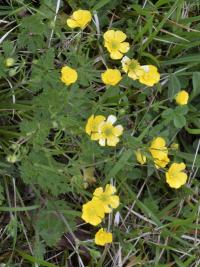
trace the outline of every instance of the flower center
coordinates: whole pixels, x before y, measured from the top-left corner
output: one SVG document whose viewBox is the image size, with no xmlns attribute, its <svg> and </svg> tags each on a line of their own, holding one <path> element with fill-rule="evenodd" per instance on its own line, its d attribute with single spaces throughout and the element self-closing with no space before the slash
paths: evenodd
<svg viewBox="0 0 200 267">
<path fill-rule="evenodd" d="M 113 131 L 112 126 L 108 125 L 109 126 L 104 127 L 103 131 L 102 131 L 106 137 L 108 137 L 112 135 L 113 133 Z"/>
<path fill-rule="evenodd" d="M 131 60 L 130 64 L 129 65 L 129 70 L 132 71 L 136 70 L 139 66 L 138 62 L 135 60 Z"/>
<path fill-rule="evenodd" d="M 107 202 L 109 198 L 109 196 L 107 194 L 103 193 L 102 194 L 99 198 L 102 202 Z"/>
<path fill-rule="evenodd" d="M 117 49 L 118 47 L 118 42 L 116 41 L 112 41 L 111 43 L 112 49 Z"/>
</svg>

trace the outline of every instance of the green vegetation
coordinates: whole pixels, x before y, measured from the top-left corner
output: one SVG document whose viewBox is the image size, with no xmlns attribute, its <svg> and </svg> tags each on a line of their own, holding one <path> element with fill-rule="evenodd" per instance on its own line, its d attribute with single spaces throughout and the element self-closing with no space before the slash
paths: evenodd
<svg viewBox="0 0 200 267">
<path fill-rule="evenodd" d="M 23 267 L 30 266 L 65 267 L 130 267 L 135 266 L 154 267 L 200 267 L 200 200 L 199 196 L 200 138 L 200 4 L 198 0 L 58 0 L 5 0 L 0 3 L 0 190 L 0 267 Z M 103 34 L 110 29 L 124 31 L 131 48 L 125 55 L 139 61 L 141 65 L 155 65 L 161 75 L 160 82 L 151 87 L 130 79 L 122 69 L 121 60 L 113 60 L 104 46 Z M 93 226 L 84 222 L 81 218 L 83 205 L 90 200 L 95 189 L 111 183 L 115 185 L 120 199 L 119 207 L 106 216 L 100 226 Z M 101 146 L 85 132 L 86 123 L 92 114 L 106 116 L 113 115 L 117 116 L 117 124 L 122 125 L 124 130 L 116 146 Z M 173 162 L 185 162 L 188 182 L 178 189 L 171 188 L 166 182 L 165 174 Z M 153 139 L 160 136 L 165 139 L 170 163 L 163 168 L 156 168 L 149 147 Z M 89 10 L 93 14 L 93 19 L 84 30 L 68 28 L 66 21 L 72 13 L 79 9 Z M 120 69 L 123 78 L 116 86 L 107 86 L 102 82 L 101 75 L 107 68 Z M 113 233 L 113 243 L 103 247 L 95 244 L 94 236 L 101 226 Z M 65 64 L 77 70 L 78 78 L 76 82 L 68 86 L 61 81 L 61 69 Z M 185 105 L 176 105 L 175 96 L 182 90 L 189 92 L 189 102 Z M 135 153 L 139 148 L 148 160 L 142 165 L 137 161 Z"/>
</svg>

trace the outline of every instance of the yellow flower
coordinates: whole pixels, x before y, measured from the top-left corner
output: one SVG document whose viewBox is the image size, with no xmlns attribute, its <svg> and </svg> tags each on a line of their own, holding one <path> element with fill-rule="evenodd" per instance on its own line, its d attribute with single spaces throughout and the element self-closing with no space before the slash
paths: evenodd
<svg viewBox="0 0 200 267">
<path fill-rule="evenodd" d="M 158 68 L 152 65 L 143 65 L 145 66 L 141 66 L 144 71 L 142 75 L 140 75 L 139 80 L 139 82 L 148 86 L 152 86 L 157 83 L 158 83 L 160 79 L 160 75 L 157 69 Z"/>
<path fill-rule="evenodd" d="M 179 188 L 186 183 L 187 179 L 187 174 L 182 171 L 185 170 L 186 167 L 184 163 L 172 163 L 172 164 L 169 169 L 167 173 L 166 171 L 166 181 L 172 189 L 173 188 L 177 189 Z"/>
<path fill-rule="evenodd" d="M 105 209 L 101 208 L 101 202 L 98 200 L 92 200 L 83 205 L 82 210 L 82 214 L 81 218 L 86 222 L 90 224 L 95 226 L 101 223 L 103 219 L 105 216 L 104 210 Z"/>
<path fill-rule="evenodd" d="M 64 66 L 63 68 L 62 66 L 61 73 L 61 81 L 67 85 L 69 85 L 75 83 L 78 77 L 77 71 L 75 69 L 71 68 L 68 66 Z"/>
<path fill-rule="evenodd" d="M 146 163 L 146 156 L 141 153 L 139 148 L 137 151 L 135 151 L 136 158 L 138 162 L 142 165 Z"/>
<path fill-rule="evenodd" d="M 106 85 L 110 85 L 114 86 L 119 83 L 122 78 L 121 75 L 120 71 L 116 69 L 108 69 L 103 73 L 101 75 L 102 80 Z"/>
<path fill-rule="evenodd" d="M 116 194 L 116 188 L 110 184 L 107 184 L 104 192 L 102 187 L 97 188 L 94 192 L 93 195 L 94 196 L 93 199 L 94 201 L 98 201 L 100 204 L 99 209 L 102 209 L 105 213 L 109 213 L 112 212 L 112 208 L 114 209 L 118 207 L 119 205 L 119 196 L 114 195 L 115 192 Z"/>
<path fill-rule="evenodd" d="M 121 125 L 113 126 L 117 119 L 115 116 L 111 115 L 109 116 L 108 116 L 107 120 L 99 124 L 98 130 L 98 134 L 96 134 L 93 140 L 99 140 L 99 144 L 104 147 L 107 143 L 108 146 L 116 146 L 116 144 L 120 141 L 119 136 L 121 136 L 123 132 L 123 128 Z"/>
<path fill-rule="evenodd" d="M 5 61 L 5 63 L 6 67 L 10 67 L 14 65 L 15 63 L 15 59 L 13 58 L 7 58 Z"/>
<path fill-rule="evenodd" d="M 128 52 L 129 48 L 129 44 L 128 42 L 124 42 L 127 36 L 126 35 L 126 34 L 121 31 L 108 30 L 108 31 L 104 33 L 103 38 L 104 36 L 104 46 L 106 47 L 110 54 L 110 57 L 113 59 L 121 59 L 124 53 Z"/>
<path fill-rule="evenodd" d="M 156 166 L 156 168 L 160 168 L 160 167 L 164 168 L 169 162 L 168 153 L 168 149 L 167 149 L 165 140 L 161 137 L 156 137 L 151 143 L 149 150 L 154 160 L 154 162 Z"/>
<path fill-rule="evenodd" d="M 139 79 L 139 78 L 144 72 L 144 71 L 137 60 L 128 58 L 127 56 L 124 56 L 121 62 L 122 62 L 122 68 L 124 71 L 124 72 L 128 74 L 128 76 L 134 80 Z"/>
<path fill-rule="evenodd" d="M 180 105 L 186 105 L 188 103 L 189 95 L 185 90 L 180 91 L 176 96 L 175 99 L 177 104 Z"/>
<path fill-rule="evenodd" d="M 67 19 L 67 25 L 71 28 L 75 28 L 80 27 L 78 28 L 84 29 L 92 19 L 92 16 L 90 11 L 86 10 L 80 10 L 82 9 L 75 11 L 69 19 Z"/>
<path fill-rule="evenodd" d="M 99 125 L 104 121 L 107 119 L 105 117 L 101 115 L 96 115 L 98 116 L 91 115 L 87 122 L 85 129 L 86 133 L 91 136 L 91 139 L 94 140 L 98 140 L 99 135 L 98 132 Z"/>
<path fill-rule="evenodd" d="M 103 246 L 109 243 L 112 243 L 112 233 L 104 231 L 104 230 L 102 227 L 95 235 L 95 244 L 102 246 Z"/>
</svg>

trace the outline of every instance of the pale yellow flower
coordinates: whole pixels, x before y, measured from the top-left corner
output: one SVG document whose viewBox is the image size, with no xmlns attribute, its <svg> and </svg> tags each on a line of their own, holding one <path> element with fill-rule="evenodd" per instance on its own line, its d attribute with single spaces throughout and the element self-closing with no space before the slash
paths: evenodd
<svg viewBox="0 0 200 267">
<path fill-rule="evenodd" d="M 108 116 L 107 120 L 99 124 L 98 130 L 98 134 L 95 136 L 96 140 L 99 140 L 99 144 L 104 147 L 107 143 L 108 146 L 116 146 L 116 144 L 120 141 L 119 136 L 121 136 L 123 132 L 123 128 L 121 125 L 113 126 L 117 119 L 115 116 L 111 115 L 109 116 Z"/>
<path fill-rule="evenodd" d="M 99 201 L 100 204 L 99 209 L 102 209 L 105 213 L 109 213 L 112 212 L 112 209 L 116 209 L 119 205 L 119 196 L 113 194 L 117 193 L 116 192 L 116 188 L 110 184 L 107 184 L 104 192 L 102 187 L 97 188 L 94 192 L 93 195 L 94 196 L 93 199 L 95 201 Z"/>
<path fill-rule="evenodd" d="M 116 69 L 108 69 L 103 73 L 101 75 L 102 80 L 106 85 L 110 85 L 114 86 L 116 85 L 121 81 L 122 77 L 120 71 Z"/>
<path fill-rule="evenodd" d="M 95 244 L 102 246 L 104 246 L 109 243 L 112 243 L 113 238 L 112 237 L 112 233 L 108 232 L 106 232 L 102 227 L 95 235 Z"/>
<path fill-rule="evenodd" d="M 105 216 L 105 213 L 103 208 L 101 208 L 101 202 L 98 200 L 91 200 L 82 206 L 82 214 L 81 218 L 86 222 L 90 224 L 95 226 L 101 223 Z"/>
<path fill-rule="evenodd" d="M 128 77 L 132 78 L 134 80 L 140 79 L 139 78 L 143 73 L 144 75 L 144 71 L 143 68 L 142 68 L 137 60 L 128 58 L 127 56 L 124 56 L 121 62 L 122 64 L 122 68 L 124 72 L 128 74 Z"/>
<path fill-rule="evenodd" d="M 141 153 L 140 149 L 136 150 L 138 151 L 135 151 L 136 158 L 138 162 L 142 165 L 146 163 L 147 159 L 146 160 L 146 156 Z"/>
<path fill-rule="evenodd" d="M 71 28 L 75 28 L 80 27 L 78 28 L 84 29 L 92 19 L 92 16 L 90 11 L 86 10 L 80 10 L 82 9 L 78 10 L 74 12 L 73 13 L 69 19 L 67 19 L 67 25 Z"/>
<path fill-rule="evenodd" d="M 172 189 L 173 188 L 177 189 L 179 188 L 186 183 L 187 179 L 187 174 L 182 171 L 184 171 L 186 167 L 184 163 L 172 163 L 172 164 L 169 169 L 167 173 L 166 171 L 166 181 Z"/>
<path fill-rule="evenodd" d="M 177 104 L 180 105 L 186 105 L 188 103 L 189 95 L 185 90 L 180 91 L 176 96 L 175 99 Z"/>
<path fill-rule="evenodd" d="M 170 161 L 168 157 L 168 149 L 167 149 L 165 140 L 161 137 L 156 137 L 151 143 L 149 150 L 154 160 L 154 161 L 156 168 L 164 168 L 169 162 Z"/>
<path fill-rule="evenodd" d="M 69 85 L 75 83 L 78 77 L 77 71 L 74 69 L 68 66 L 64 66 L 63 68 L 62 66 L 61 73 L 61 81 L 67 85 Z"/>
<path fill-rule="evenodd" d="M 129 48 L 129 44 L 128 42 L 124 42 L 127 36 L 126 35 L 126 34 L 121 31 L 117 30 L 118 31 L 111 30 L 106 31 L 103 36 L 104 38 L 104 45 L 107 49 L 110 54 L 110 57 L 113 59 L 121 59 L 124 53 L 128 52 Z"/>
<path fill-rule="evenodd" d="M 157 83 L 158 83 L 160 79 L 160 75 L 157 69 L 158 68 L 152 65 L 143 65 L 145 66 L 141 66 L 144 71 L 142 75 L 140 75 L 139 80 L 139 82 L 148 86 L 152 86 Z"/>
</svg>

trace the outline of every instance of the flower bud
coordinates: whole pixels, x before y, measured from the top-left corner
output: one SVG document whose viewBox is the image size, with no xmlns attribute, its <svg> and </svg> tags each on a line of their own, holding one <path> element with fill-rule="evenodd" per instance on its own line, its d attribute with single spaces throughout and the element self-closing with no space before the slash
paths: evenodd
<svg viewBox="0 0 200 267">
<path fill-rule="evenodd" d="M 15 62 L 14 58 L 7 58 L 5 61 L 6 68 L 7 67 L 12 67 L 13 66 Z"/>
<path fill-rule="evenodd" d="M 8 155 L 7 157 L 7 161 L 10 163 L 15 163 L 17 161 L 17 157 L 14 153 L 13 155 Z"/>
</svg>

